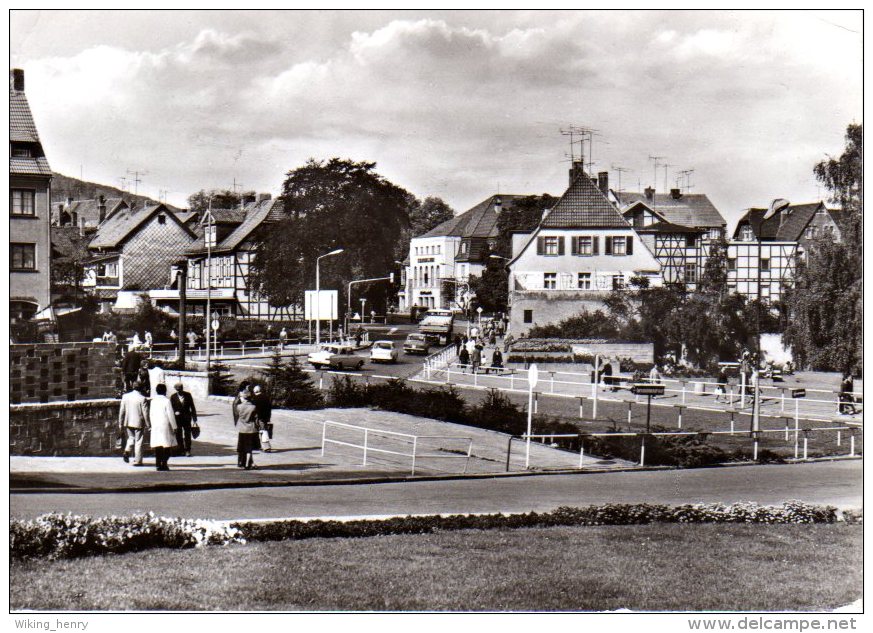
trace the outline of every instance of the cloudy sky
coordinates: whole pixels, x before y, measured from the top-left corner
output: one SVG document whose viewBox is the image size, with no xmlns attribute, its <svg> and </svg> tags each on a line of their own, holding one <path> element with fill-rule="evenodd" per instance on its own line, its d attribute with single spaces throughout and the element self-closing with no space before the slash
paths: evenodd
<svg viewBox="0 0 873 633">
<path fill-rule="evenodd" d="M 364 12 L 102 12 L 14 11 L 11 17 L 11 63 L 26 70 L 26 89 L 52 168 L 62 173 L 117 186 L 129 170 L 145 171 L 139 192 L 156 197 L 162 188 L 170 202 L 183 205 L 188 194 L 201 188 L 230 188 L 235 180 L 248 189 L 278 193 L 285 173 L 310 158 L 344 157 L 377 162 L 380 173 L 418 196 L 438 195 L 461 212 L 493 192 L 561 194 L 567 183 L 569 140 L 559 131 L 573 125 L 595 128 L 593 171 L 609 170 L 615 188 L 621 166 L 623 190 L 654 182 L 653 156 L 666 157 L 668 185 L 675 186 L 678 171 L 692 169 L 692 192 L 707 193 L 732 225 L 744 207 L 766 204 L 776 196 L 804 202 L 821 194 L 810 170 L 818 159 L 841 152 L 846 124 L 862 120 L 862 17 L 860 12 Z M 664 190 L 664 167 L 657 171 L 657 188 Z"/>
</svg>

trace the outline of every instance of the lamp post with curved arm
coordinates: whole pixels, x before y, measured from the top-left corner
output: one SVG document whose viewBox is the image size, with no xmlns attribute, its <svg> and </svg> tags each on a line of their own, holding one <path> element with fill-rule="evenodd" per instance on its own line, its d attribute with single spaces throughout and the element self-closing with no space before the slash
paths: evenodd
<svg viewBox="0 0 873 633">
<path fill-rule="evenodd" d="M 317 257 L 316 262 L 316 307 L 315 311 L 316 327 L 316 346 L 320 346 L 320 260 L 325 257 L 337 255 L 345 251 L 344 249 L 340 248 Z"/>
</svg>

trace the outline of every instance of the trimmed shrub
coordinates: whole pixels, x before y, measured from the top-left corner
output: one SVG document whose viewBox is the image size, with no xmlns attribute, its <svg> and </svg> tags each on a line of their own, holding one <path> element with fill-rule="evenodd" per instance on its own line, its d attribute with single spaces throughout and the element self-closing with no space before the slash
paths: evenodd
<svg viewBox="0 0 873 633">
<path fill-rule="evenodd" d="M 153 514 L 102 518 L 56 514 L 43 515 L 32 521 L 10 520 L 10 554 L 12 559 L 67 558 L 91 555 L 137 551 L 157 547 L 181 548 L 258 541 L 297 540 L 311 538 L 356 538 L 400 534 L 427 534 L 441 531 L 471 529 L 509 529 L 529 527 L 626 525 L 660 523 L 686 523 L 806 524 L 843 522 L 862 523 L 862 510 L 839 512 L 833 507 L 808 504 L 798 501 L 788 501 L 778 506 L 763 506 L 755 503 L 663 505 L 653 504 L 608 504 L 583 507 L 560 507 L 548 513 L 530 513 L 506 516 L 502 514 L 407 517 L 345 521 L 310 521 L 288 520 L 263 523 L 237 522 L 231 524 L 209 521 L 157 517 Z"/>
<path fill-rule="evenodd" d="M 266 387 L 274 407 L 302 410 L 317 409 L 324 406 L 324 396 L 315 386 L 309 374 L 302 369 L 296 357 L 292 356 L 289 361 L 284 361 L 278 349 L 272 353 L 270 364 L 261 373 L 266 382 Z"/>
</svg>

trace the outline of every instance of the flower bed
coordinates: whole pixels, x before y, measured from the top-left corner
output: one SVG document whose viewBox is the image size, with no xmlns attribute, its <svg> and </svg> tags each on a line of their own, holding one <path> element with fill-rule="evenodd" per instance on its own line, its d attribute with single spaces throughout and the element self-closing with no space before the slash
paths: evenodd
<svg viewBox="0 0 873 633">
<path fill-rule="evenodd" d="M 476 529 L 504 529 L 528 527 L 618 525 L 639 525 L 653 523 L 724 523 L 801 524 L 845 522 L 862 523 L 862 511 L 856 510 L 839 513 L 835 507 L 814 505 L 796 501 L 788 501 L 779 506 L 763 506 L 755 503 L 667 505 L 645 504 L 606 504 L 579 508 L 561 507 L 552 512 L 509 515 L 504 514 L 404 517 L 378 520 L 328 521 L 317 520 L 309 521 L 289 520 L 265 522 L 238 522 L 229 525 L 221 522 L 157 517 L 153 514 L 102 518 L 55 514 L 44 515 L 30 521 L 10 520 L 10 551 L 12 559 L 63 558 L 135 551 L 158 547 L 181 548 L 262 541 L 296 540 L 310 538 L 355 538 L 394 534 L 423 534 L 449 530 Z"/>
</svg>

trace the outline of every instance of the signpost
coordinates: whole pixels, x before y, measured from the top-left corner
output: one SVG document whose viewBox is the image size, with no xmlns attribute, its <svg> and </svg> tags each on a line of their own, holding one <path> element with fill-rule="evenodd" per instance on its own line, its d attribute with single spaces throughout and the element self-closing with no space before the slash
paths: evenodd
<svg viewBox="0 0 873 633">
<path fill-rule="evenodd" d="M 650 432 L 650 424 L 651 400 L 653 396 L 664 395 L 665 391 L 665 385 L 661 384 L 643 383 L 635 383 L 630 391 L 636 395 L 643 395 L 647 396 L 646 434 L 643 437 L 641 445 L 641 454 L 640 465 L 643 466 L 645 457 L 645 443 L 646 437 Z"/>
<path fill-rule="evenodd" d="M 526 442 L 526 448 L 525 469 L 529 468 L 532 425 L 533 403 L 533 393 L 538 381 L 538 369 L 536 364 L 532 364 L 528 371 L 529 396 L 528 409 L 527 431 Z"/>
<path fill-rule="evenodd" d="M 799 441 L 799 399 L 807 397 L 805 388 L 793 388 L 791 391 L 791 395 L 795 402 L 795 431 L 794 435 L 795 445 L 795 457 L 797 457 L 797 449 Z"/>
</svg>

